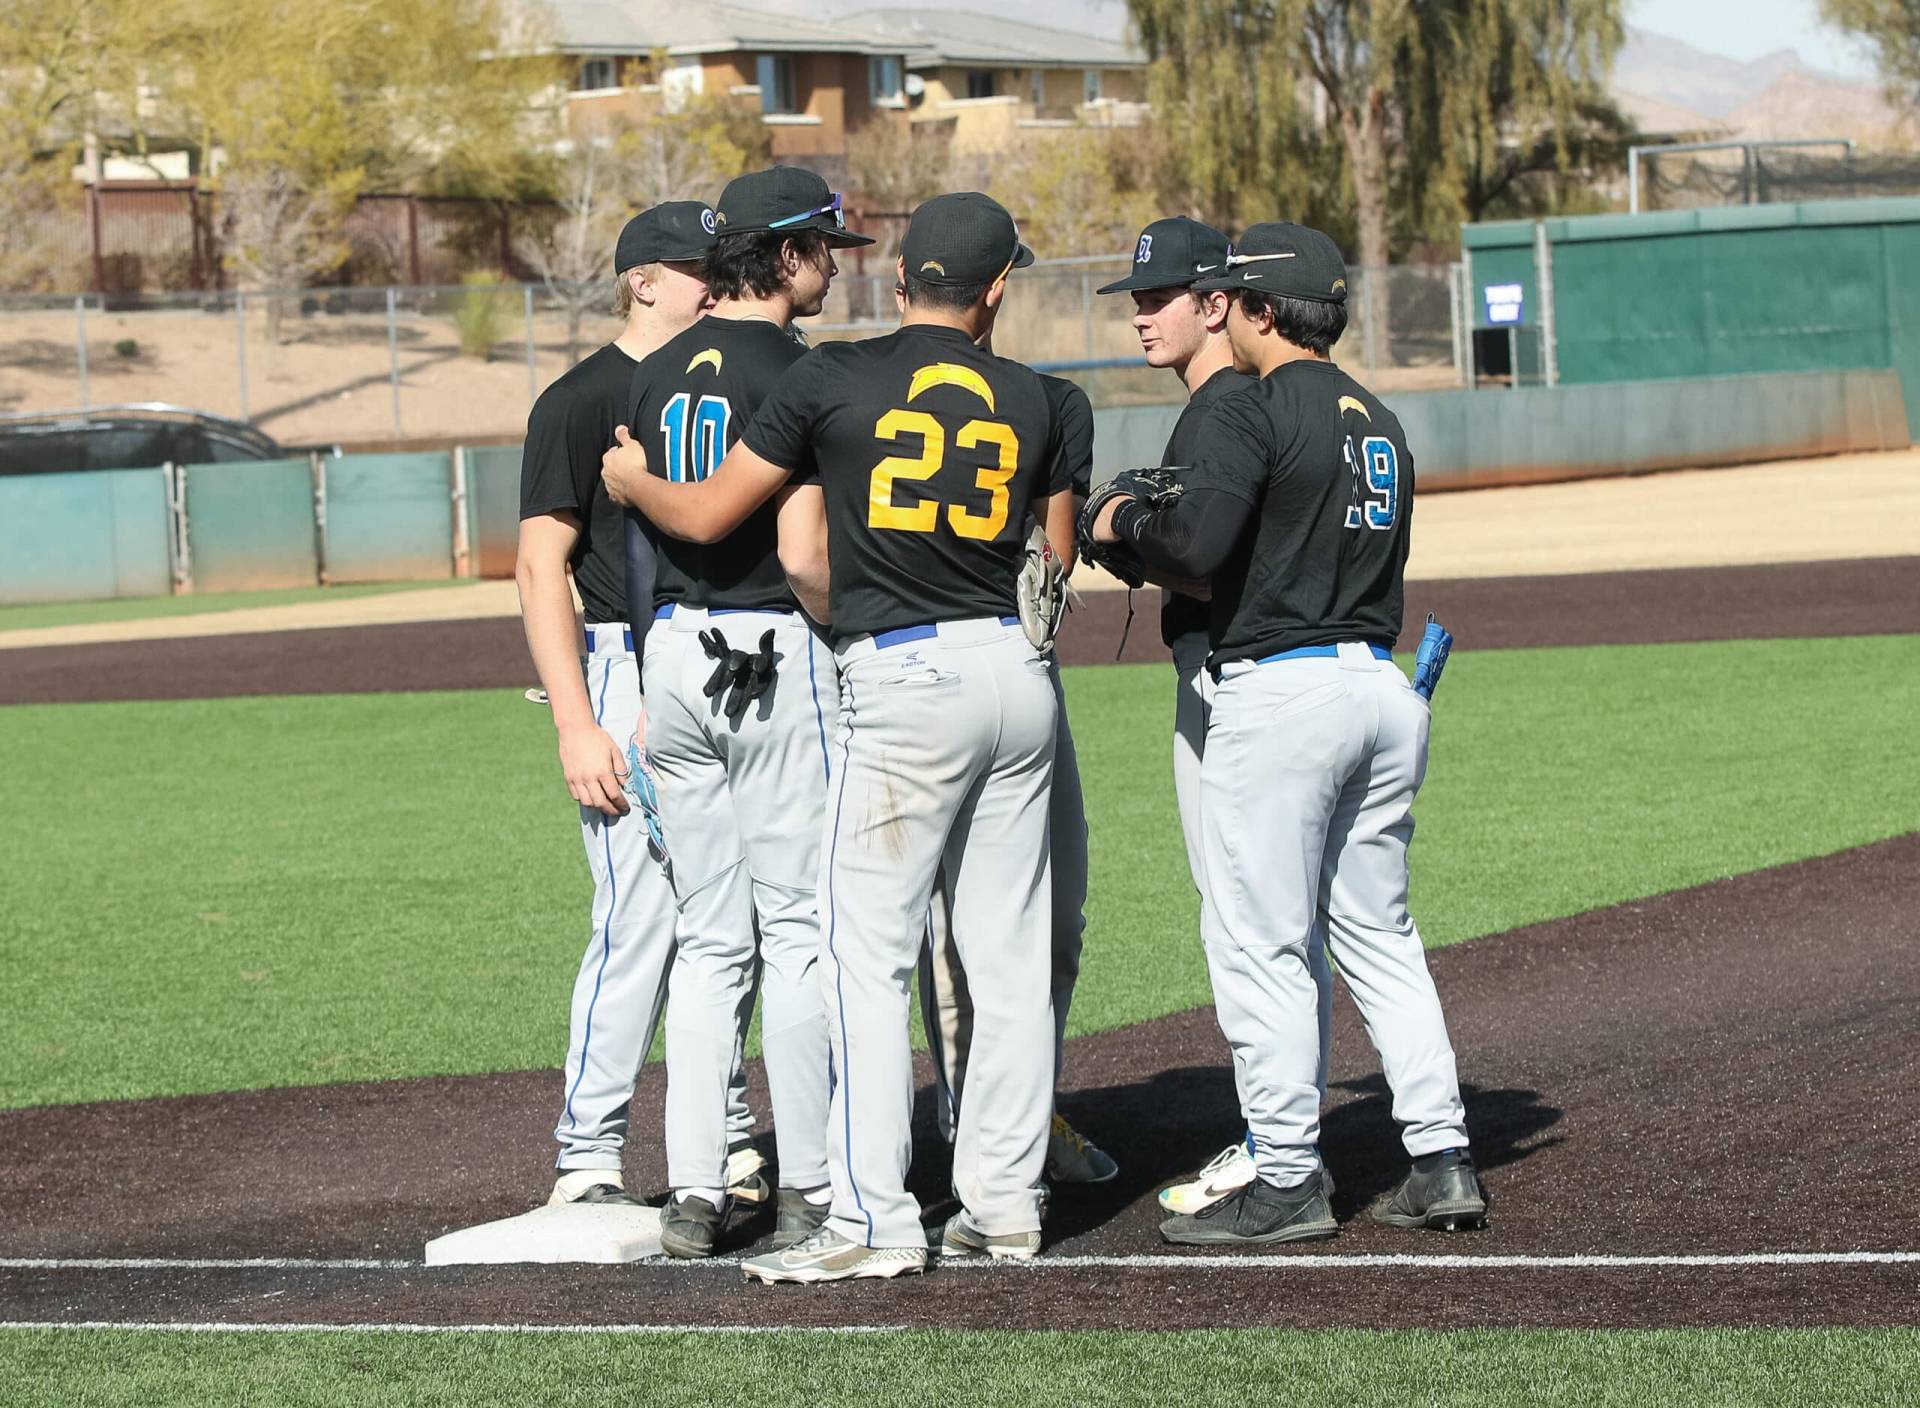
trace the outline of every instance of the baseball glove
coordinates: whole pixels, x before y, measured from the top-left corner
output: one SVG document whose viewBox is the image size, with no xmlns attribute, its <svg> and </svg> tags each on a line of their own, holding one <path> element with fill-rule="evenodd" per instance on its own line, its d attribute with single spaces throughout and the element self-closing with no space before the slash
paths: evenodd
<svg viewBox="0 0 1920 1408">
<path fill-rule="evenodd" d="M 1069 604 L 1069 590 L 1062 562 L 1054 552 L 1043 528 L 1036 524 L 1030 533 L 1017 583 L 1017 597 L 1020 620 L 1025 633 L 1035 649 L 1043 653 L 1051 649 L 1063 615 Z"/>
<path fill-rule="evenodd" d="M 1101 544 L 1094 540 L 1093 527 L 1104 508 L 1115 498 L 1123 496 L 1135 498 L 1157 509 L 1176 501 L 1184 488 L 1173 469 L 1148 469 L 1123 471 L 1095 489 L 1084 506 L 1078 523 L 1077 536 L 1080 553 L 1132 588 L 1143 585 L 1145 569 L 1137 554 L 1126 544 Z"/>
</svg>

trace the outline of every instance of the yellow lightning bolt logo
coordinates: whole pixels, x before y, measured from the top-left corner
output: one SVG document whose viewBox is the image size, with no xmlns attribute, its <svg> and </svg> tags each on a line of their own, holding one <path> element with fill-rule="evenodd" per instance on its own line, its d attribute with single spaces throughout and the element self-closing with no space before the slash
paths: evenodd
<svg viewBox="0 0 1920 1408">
<path fill-rule="evenodd" d="M 979 373 L 969 368 L 952 363 L 940 362 L 917 369 L 911 380 L 907 400 L 911 402 L 925 391 L 941 385 L 952 385 L 971 392 L 981 399 L 990 411 L 996 410 L 993 390 Z"/>
<path fill-rule="evenodd" d="M 1344 412 L 1350 409 L 1359 413 L 1370 422 L 1371 417 L 1365 405 L 1357 398 L 1350 396 L 1341 396 L 1338 402 L 1338 410 Z"/>
<path fill-rule="evenodd" d="M 686 373 L 690 373 L 696 368 L 703 365 L 710 365 L 717 375 L 722 368 L 723 354 L 717 349 L 709 348 L 695 355 L 685 369 Z"/>
</svg>

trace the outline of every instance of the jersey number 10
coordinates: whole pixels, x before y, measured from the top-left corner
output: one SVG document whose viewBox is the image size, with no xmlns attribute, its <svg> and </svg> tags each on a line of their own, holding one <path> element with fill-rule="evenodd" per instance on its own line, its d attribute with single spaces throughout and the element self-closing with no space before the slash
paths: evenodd
<svg viewBox="0 0 1920 1408">
<path fill-rule="evenodd" d="M 660 424 L 666 447 L 666 477 L 671 482 L 697 482 L 707 479 L 726 454 L 730 404 L 724 397 L 703 394 L 692 408 L 692 424 L 689 428 L 690 393 L 683 392 L 675 395 L 662 410 Z"/>
</svg>

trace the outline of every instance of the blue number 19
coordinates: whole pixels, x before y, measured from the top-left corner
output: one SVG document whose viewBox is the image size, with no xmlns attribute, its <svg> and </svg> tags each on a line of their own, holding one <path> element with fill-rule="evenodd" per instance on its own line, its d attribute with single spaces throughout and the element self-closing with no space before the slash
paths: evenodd
<svg viewBox="0 0 1920 1408">
<path fill-rule="evenodd" d="M 673 482 L 701 481 L 709 477 L 726 452 L 730 405 L 724 397 L 703 395 L 693 410 L 691 457 L 688 453 L 688 413 L 691 397 L 683 392 L 674 396 L 663 409 L 660 422 L 667 453 L 666 477 Z"/>
<path fill-rule="evenodd" d="M 1358 529 L 1364 523 L 1368 529 L 1387 530 L 1394 526 L 1398 508 L 1398 477 L 1397 452 L 1392 442 L 1385 437 L 1369 436 L 1361 443 L 1365 478 L 1369 495 L 1363 504 L 1349 506 L 1344 526 Z"/>
</svg>

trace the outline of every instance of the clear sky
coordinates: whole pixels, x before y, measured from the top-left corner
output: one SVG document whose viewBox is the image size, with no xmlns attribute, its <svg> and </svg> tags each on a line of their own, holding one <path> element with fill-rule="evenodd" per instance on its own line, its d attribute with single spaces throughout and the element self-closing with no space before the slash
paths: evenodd
<svg viewBox="0 0 1920 1408">
<path fill-rule="evenodd" d="M 1816 0 L 1629 0 L 1628 21 L 1641 28 L 1679 38 L 1704 51 L 1747 61 L 1781 48 L 1795 50 L 1810 66 L 1861 77 L 1872 74 L 1871 63 L 1848 38 L 1820 23 Z"/>
</svg>

